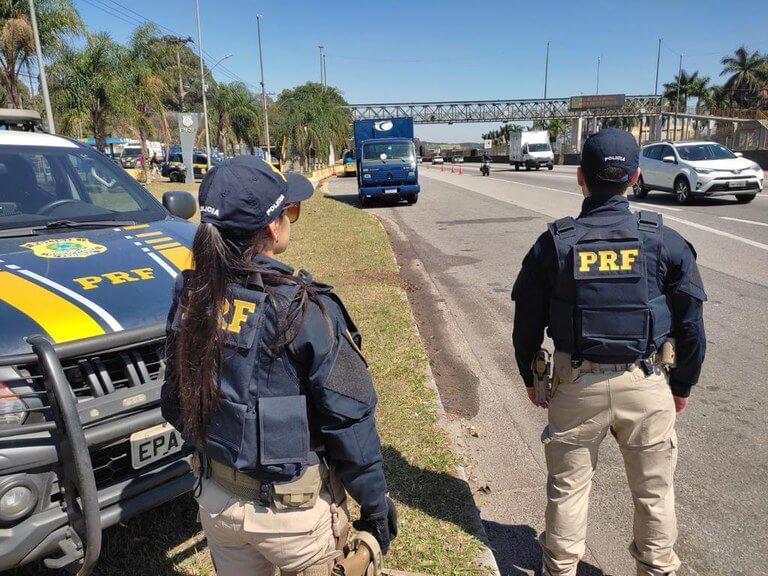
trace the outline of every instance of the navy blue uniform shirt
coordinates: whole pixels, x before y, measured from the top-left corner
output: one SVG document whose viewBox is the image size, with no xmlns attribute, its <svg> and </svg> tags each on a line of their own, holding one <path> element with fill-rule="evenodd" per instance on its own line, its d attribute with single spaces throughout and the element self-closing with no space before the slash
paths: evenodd
<svg viewBox="0 0 768 576">
<path fill-rule="evenodd" d="M 302 382 L 307 399 L 311 447 L 322 447 L 323 456 L 341 478 L 347 490 L 366 512 L 371 513 L 387 509 L 385 498 L 387 488 L 383 471 L 383 462 L 374 414 L 377 400 L 372 381 L 364 363 L 349 363 L 345 366 L 360 366 L 357 374 L 334 368 L 337 360 L 345 355 L 361 353 L 349 337 L 343 311 L 334 299 L 325 293 L 320 298 L 327 314 L 327 320 L 317 303 L 309 302 L 301 327 L 291 345 L 290 357 Z M 167 384 L 173 380 L 167 377 L 162 392 L 162 411 L 166 419 L 173 423 L 180 422 L 180 405 L 175 389 Z M 279 261 L 260 255 L 254 263 L 261 269 L 292 275 L 293 269 Z M 180 278 L 177 282 L 168 322 L 169 329 L 175 315 L 179 300 L 182 296 L 184 280 Z M 166 374 L 173 370 L 172 343 L 169 339 Z M 170 328 L 167 335 L 173 337 Z"/>
<path fill-rule="evenodd" d="M 664 291 L 670 298 L 673 319 L 671 336 L 676 342 L 677 367 L 670 370 L 670 383 L 674 396 L 687 397 L 698 380 L 706 349 L 706 340 L 703 319 L 703 303 L 706 297 L 695 258 L 696 254 L 692 246 L 671 228 L 664 226 L 661 272 L 663 279 Z M 545 330 L 549 325 L 550 294 L 557 277 L 557 263 L 555 247 L 551 234 L 547 231 L 541 235 L 526 256 L 512 291 L 512 298 L 515 302 L 513 341 L 518 368 L 527 387 L 534 385 L 531 364 L 536 351 L 542 346 Z M 629 201 L 623 196 L 613 196 L 603 200 L 593 196 L 584 200 L 579 218 L 608 223 L 625 217 L 630 211 Z"/>
</svg>

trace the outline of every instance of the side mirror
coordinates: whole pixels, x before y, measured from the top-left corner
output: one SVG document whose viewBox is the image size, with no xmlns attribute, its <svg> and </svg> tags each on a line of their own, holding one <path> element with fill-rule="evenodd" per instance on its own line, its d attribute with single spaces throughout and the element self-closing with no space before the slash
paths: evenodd
<svg viewBox="0 0 768 576">
<path fill-rule="evenodd" d="M 674 156 L 666 156 L 664 157 L 663 157 L 662 161 L 666 163 L 672 163 L 672 164 L 676 163 L 676 160 Z"/>
<path fill-rule="evenodd" d="M 194 216 L 197 210 L 197 203 L 193 195 L 188 192 L 182 191 L 168 191 L 163 194 L 162 199 L 163 206 L 173 215 L 187 220 Z"/>
<path fill-rule="evenodd" d="M 743 153 L 739 152 L 734 152 L 734 155 L 738 157 L 743 157 Z"/>
</svg>

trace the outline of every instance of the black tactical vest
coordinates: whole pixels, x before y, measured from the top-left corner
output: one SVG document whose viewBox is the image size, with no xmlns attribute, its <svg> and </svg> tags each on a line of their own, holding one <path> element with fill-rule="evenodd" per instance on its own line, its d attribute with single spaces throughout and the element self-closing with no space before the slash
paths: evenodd
<svg viewBox="0 0 768 576">
<path fill-rule="evenodd" d="M 224 335 L 223 363 L 219 375 L 220 399 L 210 421 L 204 446 L 200 447 L 207 456 L 238 471 L 267 482 L 287 481 L 300 475 L 305 467 L 319 462 L 317 454 L 312 450 L 306 396 L 300 377 L 292 363 L 286 346 L 277 347 L 277 306 L 267 301 L 278 293 L 283 297 L 273 302 L 291 302 L 298 288 L 294 286 L 281 286 L 266 292 L 257 273 L 244 285 L 230 284 L 227 289 L 221 328 Z M 174 330 L 180 326 L 181 305 L 174 320 Z"/>
<path fill-rule="evenodd" d="M 671 306 L 667 296 L 663 293 L 660 266 L 662 242 L 662 217 L 656 213 L 641 211 L 613 224 L 601 225 L 583 223 L 572 218 L 564 218 L 550 225 L 549 230 L 554 240 L 558 262 L 558 276 L 550 303 L 550 333 L 557 349 L 571 354 L 575 360 L 587 360 L 600 363 L 628 363 L 647 357 L 659 347 L 671 330 Z"/>
</svg>

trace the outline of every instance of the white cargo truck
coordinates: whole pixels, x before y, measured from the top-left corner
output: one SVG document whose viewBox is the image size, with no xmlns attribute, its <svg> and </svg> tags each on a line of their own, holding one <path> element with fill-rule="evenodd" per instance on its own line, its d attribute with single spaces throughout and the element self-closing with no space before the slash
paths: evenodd
<svg viewBox="0 0 768 576">
<path fill-rule="evenodd" d="M 526 170 L 539 169 L 543 166 L 547 166 L 548 170 L 552 170 L 554 165 L 554 155 L 550 143 L 548 131 L 526 131 L 524 132 L 511 132 L 509 136 L 509 157 L 510 165 L 514 165 L 516 170 L 519 170 L 521 166 L 525 166 Z"/>
</svg>

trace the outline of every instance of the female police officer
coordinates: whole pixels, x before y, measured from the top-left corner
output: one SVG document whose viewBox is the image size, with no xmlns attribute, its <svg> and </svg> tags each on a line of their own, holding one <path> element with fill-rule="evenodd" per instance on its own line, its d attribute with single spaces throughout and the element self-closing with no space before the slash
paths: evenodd
<svg viewBox="0 0 768 576">
<path fill-rule="evenodd" d="M 276 566 L 287 575 L 328 576 L 346 538 L 345 488 L 361 506 L 361 518 L 354 527 L 373 533 L 385 553 L 397 530 L 395 508 L 387 497 L 380 445 L 374 418 L 376 396 L 354 325 L 332 289 L 274 259 L 288 247 L 292 224 L 299 218 L 300 202 L 311 197 L 312 183 L 298 174 L 283 174 L 256 157 L 243 156 L 221 163 L 207 174 L 200 188 L 201 223 L 193 243 L 194 269 L 178 277 L 168 321 L 168 354 L 162 406 L 164 416 L 197 448 L 201 477 L 196 492 L 200 517 L 218 573 L 222 576 L 248 574 L 271 576 Z"/>
</svg>

